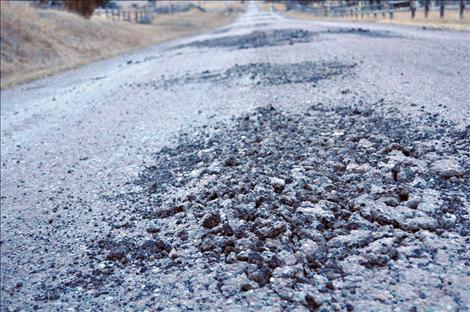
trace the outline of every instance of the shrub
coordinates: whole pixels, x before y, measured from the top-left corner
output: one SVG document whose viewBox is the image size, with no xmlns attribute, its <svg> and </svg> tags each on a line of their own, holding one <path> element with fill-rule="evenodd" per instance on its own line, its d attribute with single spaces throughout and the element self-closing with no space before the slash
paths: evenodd
<svg viewBox="0 0 470 312">
<path fill-rule="evenodd" d="M 64 7 L 68 10 L 72 12 L 76 13 L 86 18 L 90 18 L 92 15 L 96 7 L 102 6 L 106 4 L 109 0 L 64 0 L 63 3 Z"/>
</svg>

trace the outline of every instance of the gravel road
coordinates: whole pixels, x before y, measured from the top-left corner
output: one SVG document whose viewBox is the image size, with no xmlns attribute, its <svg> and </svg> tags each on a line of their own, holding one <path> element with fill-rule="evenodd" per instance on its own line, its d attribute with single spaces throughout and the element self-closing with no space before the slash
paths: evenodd
<svg viewBox="0 0 470 312">
<path fill-rule="evenodd" d="M 260 311 L 470 311 L 470 39 L 468 33 L 389 26 L 290 20 L 276 13 L 261 12 L 252 3 L 237 22 L 207 34 L 166 43 L 1 91 L 1 311 L 63 310 L 118 311 L 184 311 L 189 310 Z"/>
</svg>

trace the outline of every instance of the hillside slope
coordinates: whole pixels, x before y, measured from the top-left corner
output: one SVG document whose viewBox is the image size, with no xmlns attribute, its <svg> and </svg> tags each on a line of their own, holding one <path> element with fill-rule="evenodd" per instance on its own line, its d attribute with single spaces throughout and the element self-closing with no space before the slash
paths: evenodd
<svg viewBox="0 0 470 312">
<path fill-rule="evenodd" d="M 48 75 L 102 58 L 111 56 L 140 47 L 157 43 L 177 37 L 207 30 L 228 23 L 235 15 L 227 15 L 221 12 L 204 12 L 194 11 L 169 15 L 161 15 L 153 25 L 142 25 L 106 20 L 96 17 L 88 20 L 74 14 L 61 11 L 36 9 L 24 3 L 8 3 L 1 0 L 1 87 L 5 88 L 16 84 Z"/>
</svg>

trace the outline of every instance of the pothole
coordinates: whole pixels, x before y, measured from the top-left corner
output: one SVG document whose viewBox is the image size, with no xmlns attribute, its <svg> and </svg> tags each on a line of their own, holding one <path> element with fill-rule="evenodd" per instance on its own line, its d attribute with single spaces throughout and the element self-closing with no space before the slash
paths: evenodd
<svg viewBox="0 0 470 312">
<path fill-rule="evenodd" d="M 320 34 L 350 34 L 375 38 L 396 38 L 401 36 L 389 31 L 373 30 L 362 28 L 337 28 L 325 30 L 327 31 L 314 32 L 301 29 L 279 29 L 259 31 L 261 30 L 254 31 L 248 34 L 215 38 L 200 41 L 196 41 L 188 44 L 180 45 L 174 47 L 175 49 L 187 47 L 208 48 L 220 47 L 242 49 L 258 48 L 270 46 L 292 45 L 298 43 L 304 43 L 312 41 L 312 38 Z"/>
<path fill-rule="evenodd" d="M 221 47 L 242 49 L 257 48 L 269 46 L 275 46 L 309 42 L 316 34 L 312 32 L 300 29 L 275 29 L 277 30 L 256 31 L 243 35 L 231 36 L 216 38 L 193 42 L 188 44 L 178 46 L 174 48 L 195 47 L 199 48 L 206 47 L 210 48 L 215 47 Z"/>
<path fill-rule="evenodd" d="M 351 34 L 369 37 L 374 38 L 397 38 L 401 36 L 399 34 L 389 31 L 385 31 L 379 30 L 381 31 L 361 28 L 339 28 L 337 29 L 328 29 L 325 33 L 332 34 Z"/>
<path fill-rule="evenodd" d="M 276 85 L 302 83 L 311 83 L 343 74 L 350 70 L 355 65 L 349 65 L 333 62 L 301 62 L 303 63 L 287 64 L 254 63 L 236 66 L 230 68 L 222 72 L 215 72 L 207 71 L 197 75 L 186 78 L 186 82 L 219 82 L 229 80 L 240 80 L 246 82 L 253 83 L 257 85 Z"/>
<path fill-rule="evenodd" d="M 204 299 L 186 302 L 199 310 L 207 309 L 206 300 L 216 294 L 239 304 L 261 297 L 266 304 L 278 303 L 286 307 L 305 307 L 311 310 L 321 307 L 328 311 L 336 305 L 345 311 L 365 300 L 374 306 L 375 302 L 367 292 L 348 291 L 376 281 L 375 274 L 381 274 L 380 291 L 411 287 L 406 281 L 396 283 L 396 270 L 413 275 L 412 263 L 418 257 L 431 262 L 438 249 L 455 261 L 455 268 L 463 268 L 459 255 L 464 249 L 458 236 L 469 236 L 470 216 L 466 208 L 470 201 L 468 129 L 459 130 L 431 115 L 424 116 L 422 121 L 407 119 L 392 110 L 381 112 L 361 107 L 330 108 L 317 104 L 300 115 L 287 114 L 267 106 L 228 122 L 183 133 L 175 146 L 163 149 L 155 155 L 154 165 L 142 173 L 134 191 L 111 200 L 109 204 L 120 208 L 118 215 L 103 215 L 112 229 L 102 240 L 91 242 L 88 258 L 90 270 L 69 276 L 68 288 L 80 287 L 95 290 L 98 296 L 117 289 L 129 272 L 134 272 L 142 297 L 158 295 L 157 301 L 169 298 L 185 299 L 175 290 L 190 285 L 188 296 Z M 451 171 L 434 159 L 438 156 L 445 160 L 459 156 Z M 428 292 L 437 291 L 434 285 L 413 280 L 412 285 Z M 430 275 L 440 271 L 439 263 L 427 269 Z M 431 201 L 426 197 L 430 190 L 439 195 Z M 405 306 L 416 302 L 411 298 L 401 304 Z M 436 139 L 446 145 L 434 145 Z M 391 172 L 398 172 L 395 180 Z"/>
<path fill-rule="evenodd" d="M 236 82 L 243 84 L 249 84 L 266 86 L 273 85 L 293 84 L 302 83 L 311 83 L 341 75 L 347 75 L 351 74 L 355 64 L 347 64 L 336 62 L 300 62 L 302 63 L 286 64 L 258 63 L 253 63 L 241 65 L 236 65 L 228 69 L 221 71 L 211 71 L 207 70 L 196 74 L 189 74 L 185 76 L 172 79 L 168 79 L 156 80 L 141 84 L 133 85 L 133 87 L 140 87 L 167 88 L 176 85 L 185 85 L 189 83 L 213 83 Z"/>
</svg>

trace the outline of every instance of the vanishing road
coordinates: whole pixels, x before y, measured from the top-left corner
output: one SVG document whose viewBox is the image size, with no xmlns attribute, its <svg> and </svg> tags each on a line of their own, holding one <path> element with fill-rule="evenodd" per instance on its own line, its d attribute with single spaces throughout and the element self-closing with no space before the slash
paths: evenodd
<svg viewBox="0 0 470 312">
<path fill-rule="evenodd" d="M 470 38 L 468 33 L 393 26 L 293 20 L 276 13 L 260 12 L 253 3 L 235 23 L 206 34 L 165 43 L 1 91 L 1 311 L 64 310 L 254 310 L 425 311 L 466 311 L 470 310 L 469 239 L 468 137 L 470 121 Z M 210 203 L 198 195 L 177 196 L 182 189 L 206 180 L 220 188 L 207 192 Z M 283 214 L 285 206 L 312 214 L 316 227 L 304 225 Z M 429 139 L 423 148 L 400 146 L 387 131 L 395 127 L 414 142 Z M 257 213 L 241 207 L 232 221 L 231 206 L 251 203 L 244 196 L 254 193 Z M 372 179 L 385 170 L 393 172 L 368 190 L 366 172 L 375 169 Z M 366 194 L 383 210 L 364 210 L 368 203 L 356 204 Z M 321 184 L 335 169 L 346 179 Z M 272 162 L 264 161 L 278 152 L 280 143 L 287 152 Z M 300 196 L 294 186 L 301 173 L 303 186 Z M 305 130 L 287 134 L 290 122 Z M 215 152 L 206 163 L 204 154 L 212 148 Z M 344 156 L 355 145 L 362 149 Z M 227 130 L 238 122 L 239 132 Z M 401 158 L 399 166 L 387 166 Z M 255 149 L 247 143 L 253 137 Z M 290 179 L 285 168 L 293 169 Z M 192 157 L 200 157 L 196 166 Z"/>
</svg>

